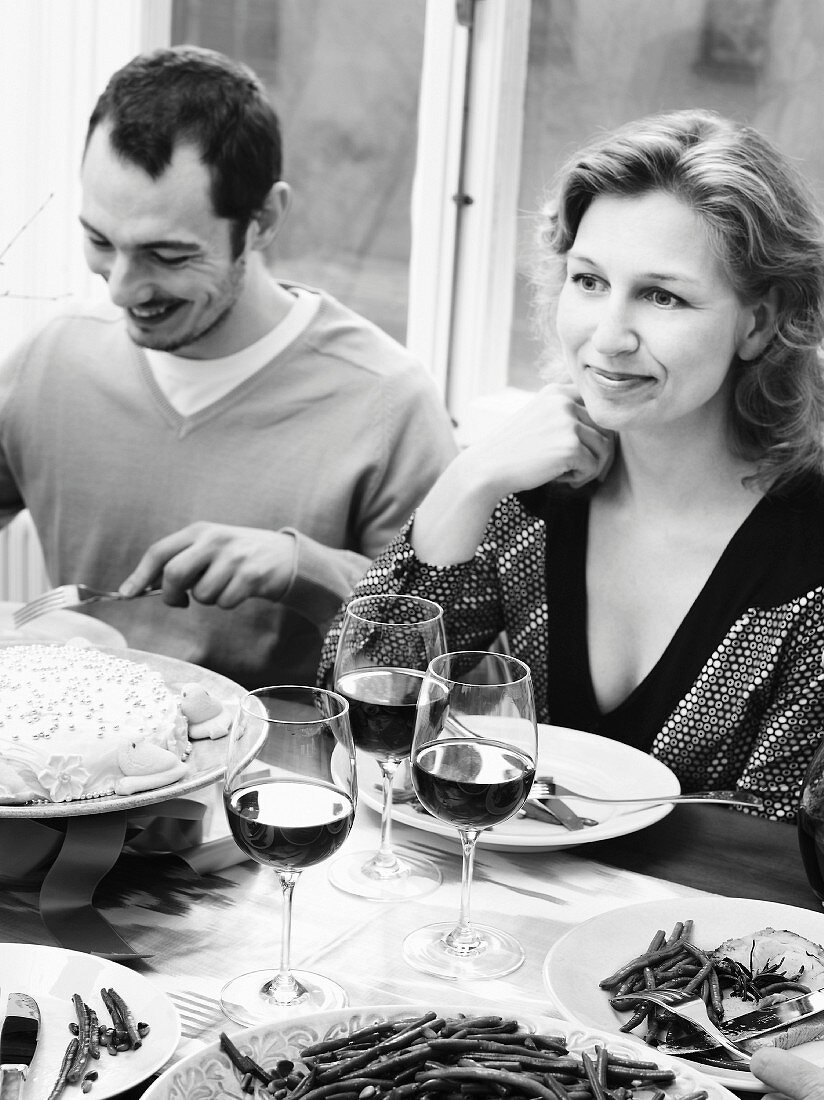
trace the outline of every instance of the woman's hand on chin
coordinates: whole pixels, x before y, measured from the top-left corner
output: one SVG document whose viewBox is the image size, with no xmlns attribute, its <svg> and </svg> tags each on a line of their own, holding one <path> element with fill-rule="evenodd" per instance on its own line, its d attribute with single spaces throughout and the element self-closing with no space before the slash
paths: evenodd
<svg viewBox="0 0 824 1100">
<path fill-rule="evenodd" d="M 418 509 L 412 531 L 412 545 L 422 561 L 439 567 L 469 560 L 474 555 L 492 512 L 503 497 L 561 479 L 575 488 L 606 475 L 614 455 L 614 437 L 598 429 L 592 421 L 573 386 L 553 384 L 547 386 L 489 436 L 460 453 L 443 474 Z"/>
<path fill-rule="evenodd" d="M 476 466 L 476 473 L 494 489 L 490 495 L 498 499 L 510 494 L 558 480 L 577 488 L 593 480 L 603 480 L 613 462 L 615 442 L 613 433 L 602 430 L 591 419 L 575 387 L 570 384 L 551 383 L 546 386 L 487 438 L 467 451 L 465 460 Z"/>
</svg>

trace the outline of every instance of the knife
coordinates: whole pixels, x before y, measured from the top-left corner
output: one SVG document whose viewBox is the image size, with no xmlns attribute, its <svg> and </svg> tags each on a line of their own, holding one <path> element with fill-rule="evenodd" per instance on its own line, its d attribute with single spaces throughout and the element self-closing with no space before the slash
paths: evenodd
<svg viewBox="0 0 824 1100">
<path fill-rule="evenodd" d="M 579 817 L 575 812 L 560 799 L 555 797 L 539 798 L 529 796 L 523 806 L 525 815 L 535 817 L 540 820 L 553 820 L 571 831 L 577 831 L 596 823 L 591 819 Z"/>
<path fill-rule="evenodd" d="M 818 990 L 811 993 L 738 1016 L 727 1023 L 720 1024 L 721 1029 L 734 1043 L 741 1043 L 753 1038 L 762 1036 L 785 1027 L 792 1023 L 824 1012 L 824 990 Z M 710 1039 L 703 1041 L 700 1035 L 690 1035 L 674 1042 L 660 1045 L 662 1050 L 684 1053 L 709 1049 L 715 1046 Z"/>
<path fill-rule="evenodd" d="M 11 993 L 8 998 L 6 1015 L 0 1034 L 0 1097 L 4 1100 L 19 1100 L 37 1045 L 40 1026 L 40 1012 L 37 1004 L 31 996 L 21 993 Z"/>
</svg>

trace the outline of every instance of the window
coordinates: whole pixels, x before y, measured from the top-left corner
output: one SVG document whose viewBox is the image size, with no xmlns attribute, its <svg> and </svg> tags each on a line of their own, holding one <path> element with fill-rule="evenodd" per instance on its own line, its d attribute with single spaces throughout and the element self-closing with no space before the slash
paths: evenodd
<svg viewBox="0 0 824 1100">
<path fill-rule="evenodd" d="M 541 384 L 535 367 L 539 349 L 530 335 L 528 293 L 522 260 L 530 243 L 531 213 L 561 160 L 597 131 L 654 112 L 698 105 L 755 125 L 793 157 L 815 185 L 824 203 L 824 138 L 819 117 L 824 97 L 824 6 L 817 0 L 632 0 L 534 0 L 531 13 L 518 199 L 519 261 L 513 276 L 514 298 L 508 373 L 498 382 L 534 390 Z"/>
<path fill-rule="evenodd" d="M 172 0 L 171 43 L 189 42 L 216 49 L 248 63 L 266 84 L 281 120 L 284 137 L 284 177 L 293 189 L 293 206 L 271 256 L 273 272 L 325 289 L 403 342 L 406 336 L 410 234 L 410 199 L 415 165 L 418 105 L 426 0 L 387 3 L 381 0 L 302 0 L 298 3 L 274 3 L 270 0 Z"/>
<path fill-rule="evenodd" d="M 108 74 L 139 50 L 171 41 L 199 42 L 247 60 L 268 84 L 284 124 L 286 177 L 296 192 L 293 208 L 271 258 L 274 272 L 320 285 L 406 343 L 431 368 L 459 419 L 476 398 L 508 386 L 529 390 L 541 385 L 536 366 L 540 349 L 531 337 L 524 263 L 535 205 L 562 158 L 598 128 L 661 109 L 700 104 L 754 122 L 797 159 L 824 196 L 824 135 L 817 119 L 824 96 L 824 4 L 812 0 L 120 0 L 31 0 L 5 8 L 0 48 L 10 108 L 0 120 L 5 147 L 17 153 L 3 159 L 2 246 L 50 194 L 45 210 L 2 260 L 0 318 L 6 345 L 21 337 L 56 299 L 97 290 L 84 269 L 77 226 L 79 156 L 87 115 Z"/>
</svg>

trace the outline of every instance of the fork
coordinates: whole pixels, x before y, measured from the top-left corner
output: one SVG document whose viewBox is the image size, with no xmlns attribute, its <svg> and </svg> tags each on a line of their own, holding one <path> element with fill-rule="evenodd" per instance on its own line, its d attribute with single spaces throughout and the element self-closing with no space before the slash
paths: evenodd
<svg viewBox="0 0 824 1100">
<path fill-rule="evenodd" d="M 162 588 L 147 589 L 132 596 L 125 596 L 116 591 L 99 590 L 83 584 L 70 584 L 56 587 L 42 594 L 15 611 L 13 615 L 14 626 L 18 628 L 38 617 L 55 610 L 75 607 L 103 600 L 124 600 L 161 594 Z"/>
<path fill-rule="evenodd" d="M 736 1059 L 749 1063 L 751 1056 L 734 1044 L 709 1018 L 706 1005 L 700 995 L 686 994 L 679 990 L 659 989 L 630 994 L 621 994 L 620 1001 L 622 1006 L 652 1004 L 673 1015 L 690 1023 L 705 1033 L 714 1043 L 734 1055 Z"/>
<path fill-rule="evenodd" d="M 731 790 L 699 791 L 683 794 L 636 798 L 617 798 L 583 794 L 555 784 L 551 777 L 546 777 L 533 783 L 531 794 L 537 798 L 554 797 L 556 793 L 590 802 L 613 804 L 649 805 L 665 803 L 695 803 L 706 802 L 737 806 L 747 806 L 755 808 L 763 808 L 763 799 L 752 792 Z"/>
</svg>

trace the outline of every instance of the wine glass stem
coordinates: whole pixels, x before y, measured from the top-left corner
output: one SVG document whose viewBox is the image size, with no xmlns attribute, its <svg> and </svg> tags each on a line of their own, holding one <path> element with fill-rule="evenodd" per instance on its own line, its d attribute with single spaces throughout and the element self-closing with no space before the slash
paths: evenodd
<svg viewBox="0 0 824 1100">
<path fill-rule="evenodd" d="M 382 801 L 380 845 L 373 861 L 376 866 L 388 869 L 393 867 L 398 863 L 392 845 L 393 784 L 400 761 L 389 759 L 380 761 L 382 776 Z"/>
<path fill-rule="evenodd" d="M 454 952 L 462 955 L 477 952 L 482 946 L 483 940 L 470 922 L 470 898 L 473 873 L 475 848 L 480 829 L 460 829 L 460 835 L 462 850 L 462 869 L 461 904 L 459 921 L 455 928 L 451 930 L 445 938 L 446 945 Z"/>
<path fill-rule="evenodd" d="M 293 976 L 290 969 L 292 897 L 294 887 L 301 872 L 295 871 L 277 871 L 282 893 L 282 924 L 280 964 L 277 976 L 264 987 L 264 994 L 285 1005 L 293 1003 L 306 993 L 305 989 Z"/>
</svg>

